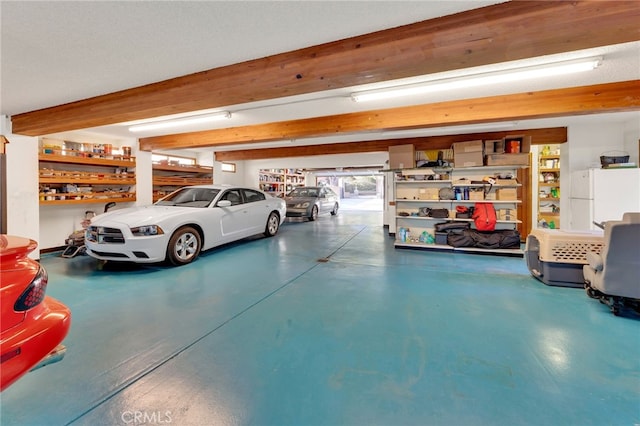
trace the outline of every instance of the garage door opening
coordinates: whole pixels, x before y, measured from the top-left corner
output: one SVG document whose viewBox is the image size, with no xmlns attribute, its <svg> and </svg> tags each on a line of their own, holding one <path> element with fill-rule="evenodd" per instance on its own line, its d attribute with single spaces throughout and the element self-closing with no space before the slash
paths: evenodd
<svg viewBox="0 0 640 426">
<path fill-rule="evenodd" d="M 321 186 L 328 186 L 340 195 L 340 209 L 343 210 L 383 211 L 384 187 L 384 176 L 372 170 L 362 171 L 353 171 L 345 170 L 340 172 L 315 172 L 316 178 L 316 185 Z"/>
</svg>

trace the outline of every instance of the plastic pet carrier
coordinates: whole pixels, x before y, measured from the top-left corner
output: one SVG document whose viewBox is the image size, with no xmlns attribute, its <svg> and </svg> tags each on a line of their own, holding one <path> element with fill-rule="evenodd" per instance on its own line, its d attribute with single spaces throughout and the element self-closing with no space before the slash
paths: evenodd
<svg viewBox="0 0 640 426">
<path fill-rule="evenodd" d="M 577 232 L 551 229 L 534 229 L 528 236 L 526 242 L 524 256 L 529 270 L 533 276 L 547 285 L 555 286 L 584 288 L 583 266 L 588 263 L 586 259 L 586 253 L 590 251 L 600 253 L 603 245 L 603 233 L 599 231 L 590 232 L 584 231 Z"/>
</svg>

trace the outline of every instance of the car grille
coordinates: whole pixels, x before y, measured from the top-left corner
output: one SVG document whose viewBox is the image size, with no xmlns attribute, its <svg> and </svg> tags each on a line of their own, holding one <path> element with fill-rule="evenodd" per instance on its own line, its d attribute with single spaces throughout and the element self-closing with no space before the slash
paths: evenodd
<svg viewBox="0 0 640 426">
<path fill-rule="evenodd" d="M 91 250 L 91 252 L 99 256 L 105 257 L 122 258 L 129 258 L 129 256 L 123 253 L 120 253 L 108 252 Z"/>
<path fill-rule="evenodd" d="M 91 226 L 86 229 L 85 238 L 89 241 L 94 242 L 100 244 L 124 244 L 125 241 L 122 233 L 120 229 L 107 227 Z"/>
</svg>

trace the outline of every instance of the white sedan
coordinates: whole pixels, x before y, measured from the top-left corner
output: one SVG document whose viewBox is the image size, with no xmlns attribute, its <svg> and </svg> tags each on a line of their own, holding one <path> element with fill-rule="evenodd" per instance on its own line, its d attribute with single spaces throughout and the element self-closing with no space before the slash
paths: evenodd
<svg viewBox="0 0 640 426">
<path fill-rule="evenodd" d="M 268 237 L 274 236 L 286 217 L 286 205 L 284 201 L 257 189 L 219 185 L 201 185 L 181 188 L 150 206 L 117 209 L 94 217 L 85 233 L 86 253 L 93 257 L 102 260 L 124 261 L 142 263 L 151 263 L 167 261 L 174 265 L 183 265 L 195 260 L 201 251 L 261 233 Z"/>
</svg>

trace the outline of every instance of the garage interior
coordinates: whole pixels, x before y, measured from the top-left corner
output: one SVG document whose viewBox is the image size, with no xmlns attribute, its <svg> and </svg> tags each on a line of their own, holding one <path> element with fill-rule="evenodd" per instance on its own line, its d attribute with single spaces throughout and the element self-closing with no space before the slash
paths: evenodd
<svg viewBox="0 0 640 426">
<path fill-rule="evenodd" d="M 1 2 L 3 48 L 2 105 L 2 231 L 36 239 L 44 250 L 37 256 L 49 274 L 48 294 L 69 305 L 74 316 L 64 360 L 28 374 L 1 394 L 0 411 L 2 425 L 87 424 L 151 424 L 362 425 L 366 424 L 501 425 L 513 424 L 590 425 L 640 423 L 640 370 L 637 314 L 615 316 L 579 289 L 547 286 L 532 278 L 522 258 L 394 249 L 386 211 L 365 197 L 346 199 L 338 216 L 321 215 L 316 222 L 286 221 L 275 238 L 251 238 L 203 253 L 196 262 L 179 268 L 103 263 L 86 256 L 62 259 L 58 242 L 85 208 L 38 206 L 38 141 L 43 135 L 133 146 L 137 160 L 137 205 L 151 204 L 151 152 L 192 156 L 213 168 L 214 182 L 256 186 L 259 168 L 304 168 L 319 178 L 386 169 L 389 147 L 411 143 L 419 150 L 448 149 L 454 142 L 530 134 L 536 147 L 555 142 L 567 148 L 567 168 L 585 168 L 604 151 L 623 149 L 638 163 L 640 131 L 640 8 L 636 2 L 430 2 L 418 2 L 285 2 L 200 2 L 202 21 L 194 2 L 155 3 L 156 10 L 137 3 L 93 2 L 91 11 L 80 3 L 62 2 L 58 9 L 39 2 L 30 9 L 12 2 Z M 184 55 L 172 45 L 137 59 L 124 45 L 122 58 L 103 50 L 104 74 L 72 75 L 72 58 L 44 56 L 78 82 L 77 86 L 51 73 L 30 89 L 10 84 L 16 73 L 42 66 L 19 40 L 27 23 L 40 29 L 32 35 L 53 44 L 75 39 L 70 48 L 84 51 L 101 37 L 69 31 L 63 36 L 46 21 L 61 23 L 82 19 L 121 44 L 133 44 L 150 22 L 179 24 L 165 19 L 183 14 L 194 33 L 179 39 Z M 458 76 L 463 68 L 497 71 L 505 62 L 525 63 L 531 58 L 558 57 L 571 59 L 576 54 L 605 54 L 597 77 L 567 76 L 501 88 L 481 87 L 417 98 L 355 106 L 349 95 L 356 90 L 377 89 L 391 79 L 411 84 L 420 75 Z M 185 133 L 148 132 L 134 137 L 126 129 L 132 123 L 223 109 L 233 110 L 233 123 L 191 128 Z M 102 17 L 125 13 L 124 23 L 147 16 L 149 21 L 119 32 Z M 248 13 L 256 27 L 239 26 L 236 46 L 230 26 L 237 12 Z M 203 29 L 208 18 L 228 33 L 217 39 Z M 221 163 L 234 163 L 236 173 L 222 172 Z M 523 234 L 536 226 L 534 217 L 527 218 Z M 365 3 L 372 22 L 361 23 Z M 215 39 L 198 49 L 194 39 Z M 283 29 L 281 39 L 274 35 L 273 22 Z M 159 45 L 169 35 L 154 33 Z M 203 57 L 187 66 L 187 58 Z M 568 210 L 561 221 L 571 223 Z"/>
</svg>

